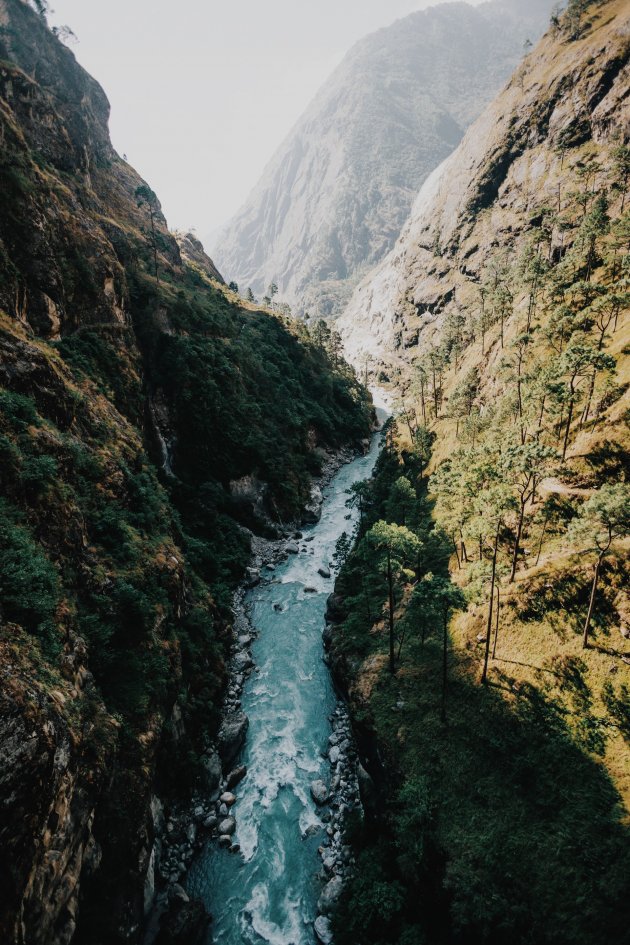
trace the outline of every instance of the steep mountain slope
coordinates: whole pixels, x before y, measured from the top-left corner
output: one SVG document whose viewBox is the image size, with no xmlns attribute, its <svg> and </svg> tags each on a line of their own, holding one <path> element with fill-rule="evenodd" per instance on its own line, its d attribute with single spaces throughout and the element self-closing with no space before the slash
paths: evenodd
<svg viewBox="0 0 630 945">
<path fill-rule="evenodd" d="M 371 820 L 354 838 L 359 865 L 336 918 L 340 945 L 389 942 L 596 945 L 628 939 L 630 856 L 630 605 L 627 576 L 630 545 L 630 212 L 630 9 L 624 0 L 573 0 L 524 65 L 420 195 L 410 226 L 376 276 L 359 291 L 343 328 L 354 358 L 396 389 L 397 412 L 375 480 L 361 495 L 363 522 L 358 544 L 341 571 L 330 610 L 331 660 L 349 698 L 362 747 Z"/>
<path fill-rule="evenodd" d="M 241 305 L 193 236 L 176 240 L 168 231 L 155 194 L 111 148 L 107 126 L 109 108 L 105 95 L 48 28 L 44 18 L 23 0 L 0 0 L 0 761 L 0 938 L 3 943 L 136 943 L 166 868 L 160 857 L 165 806 L 205 778 L 213 790 L 221 774 L 214 744 L 231 640 L 231 593 L 249 560 L 250 528 L 274 532 L 301 514 L 325 450 L 356 441 L 370 433 L 370 408 L 351 371 L 311 342 L 306 332 L 262 310 Z M 247 501 L 245 482 L 257 501 Z"/>
<path fill-rule="evenodd" d="M 538 37 L 547 23 L 551 4 L 543 0 L 527 3 L 494 0 L 475 9 L 464 3 L 447 3 L 414 14 L 362 40 L 350 52 L 275 155 L 254 192 L 221 237 L 215 255 L 226 276 L 262 295 L 272 280 L 278 284 L 281 298 L 301 311 L 323 316 L 340 312 L 362 274 L 375 265 L 394 244 L 423 179 L 455 148 L 467 127 L 505 81 L 522 55 L 524 40 Z"/>
<path fill-rule="evenodd" d="M 568 176 L 565 158 L 577 167 L 585 157 L 577 146 L 591 143 L 596 149 L 624 139 L 628 129 L 627 74 L 625 68 L 625 18 L 619 12 L 614 29 L 599 29 L 557 49 L 552 29 L 499 96 L 470 129 L 460 147 L 433 172 L 418 195 L 411 214 L 394 249 L 359 286 L 338 324 L 348 355 L 359 364 L 365 355 L 388 361 L 399 355 L 404 364 L 415 354 L 413 350 L 442 325 L 447 313 L 471 304 L 471 291 L 475 305 L 484 270 L 499 246 L 516 256 L 523 241 L 540 227 L 540 211 L 547 207 L 561 214 L 567 196 L 561 190 Z M 567 242 L 561 225 L 554 224 L 549 255 L 565 252 Z"/>
</svg>

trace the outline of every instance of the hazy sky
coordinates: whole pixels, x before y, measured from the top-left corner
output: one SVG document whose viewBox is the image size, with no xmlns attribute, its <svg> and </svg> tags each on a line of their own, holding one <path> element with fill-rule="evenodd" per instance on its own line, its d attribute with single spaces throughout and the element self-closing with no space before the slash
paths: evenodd
<svg viewBox="0 0 630 945">
<path fill-rule="evenodd" d="M 111 130 L 114 144 L 159 193 L 170 227 L 195 227 L 201 236 L 226 222 L 244 201 L 271 155 L 345 52 L 358 38 L 410 12 L 431 5 L 436 0 L 175 0 L 52 0 L 51 23 L 71 26 L 80 41 L 73 49 L 79 60 L 103 86 L 112 104 Z"/>
</svg>

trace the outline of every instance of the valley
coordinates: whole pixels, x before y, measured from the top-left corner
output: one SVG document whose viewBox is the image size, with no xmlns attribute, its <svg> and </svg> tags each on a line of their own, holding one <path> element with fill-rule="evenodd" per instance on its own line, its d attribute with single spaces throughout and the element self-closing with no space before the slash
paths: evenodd
<svg viewBox="0 0 630 945">
<path fill-rule="evenodd" d="M 346 58 L 279 152 L 211 260 L 194 232 L 170 232 L 157 194 L 111 146 L 106 95 L 49 25 L 45 2 L 0 0 L 0 881 L 0 939 L 10 945 L 602 945 L 630 942 L 630 483 L 630 11 L 627 0 L 569 0 L 565 9 L 508 2 L 437 4 L 364 39 Z"/>
</svg>

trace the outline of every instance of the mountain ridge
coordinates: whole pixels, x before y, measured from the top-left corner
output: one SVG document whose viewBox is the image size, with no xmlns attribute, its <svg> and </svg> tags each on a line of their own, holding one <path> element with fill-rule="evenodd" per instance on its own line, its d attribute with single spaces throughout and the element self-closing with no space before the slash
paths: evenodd
<svg viewBox="0 0 630 945">
<path fill-rule="evenodd" d="M 281 297 L 302 312 L 311 310 L 314 315 L 337 313 L 360 274 L 380 259 L 397 237 L 422 180 L 458 143 L 466 126 L 505 81 L 522 54 L 523 41 L 541 30 L 549 4 L 541 1 L 525 19 L 515 11 L 514 4 L 490 3 L 474 8 L 464 3 L 445 4 L 412 14 L 359 41 L 347 55 L 273 156 L 252 194 L 227 229 L 213 254 L 229 278 L 264 295 L 271 280 L 277 282 Z M 496 17 L 503 17 L 504 32 L 497 30 Z"/>
</svg>

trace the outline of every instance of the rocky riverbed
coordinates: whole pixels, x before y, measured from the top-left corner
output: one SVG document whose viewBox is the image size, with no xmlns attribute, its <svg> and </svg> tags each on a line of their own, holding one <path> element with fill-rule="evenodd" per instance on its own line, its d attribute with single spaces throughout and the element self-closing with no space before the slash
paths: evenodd
<svg viewBox="0 0 630 945">
<path fill-rule="evenodd" d="M 190 805 L 165 811 L 157 797 L 154 804 L 154 823 L 156 838 L 153 854 L 154 864 L 146 895 L 154 900 L 154 912 L 146 942 L 154 942 L 159 918 L 166 927 L 178 924 L 173 917 L 188 916 L 191 928 L 199 936 L 203 929 L 193 899 L 186 890 L 186 874 L 196 853 L 212 841 L 236 855 L 241 851 L 236 838 L 237 822 L 233 811 L 241 783 L 247 776 L 247 768 L 236 763 L 246 739 L 249 721 L 242 709 L 243 688 L 248 678 L 257 672 L 251 649 L 258 633 L 252 621 L 246 594 L 257 586 L 277 583 L 276 570 L 292 556 L 309 556 L 314 554 L 311 537 L 294 524 L 285 528 L 280 538 L 268 540 L 251 534 L 252 556 L 243 585 L 234 595 L 232 639 L 229 668 L 229 681 L 224 700 L 221 724 L 216 741 L 207 747 L 202 759 L 205 783 Z M 350 851 L 344 844 L 343 827 L 346 816 L 359 802 L 356 768 L 356 752 L 346 711 L 341 702 L 330 717 L 332 729 L 326 754 L 331 769 L 319 802 L 321 823 L 319 827 L 322 889 L 318 904 L 319 914 L 315 928 L 319 941 L 330 942 L 329 916 L 340 890 L 343 877 L 352 864 Z M 304 525 L 312 525 L 320 519 L 324 490 L 341 468 L 357 455 L 348 449 L 327 455 L 321 475 L 314 484 L 311 499 L 306 511 Z M 332 561 L 318 562 L 317 573 L 326 581 L 332 578 Z M 316 588 L 304 587 L 304 593 L 316 593 Z"/>
</svg>

